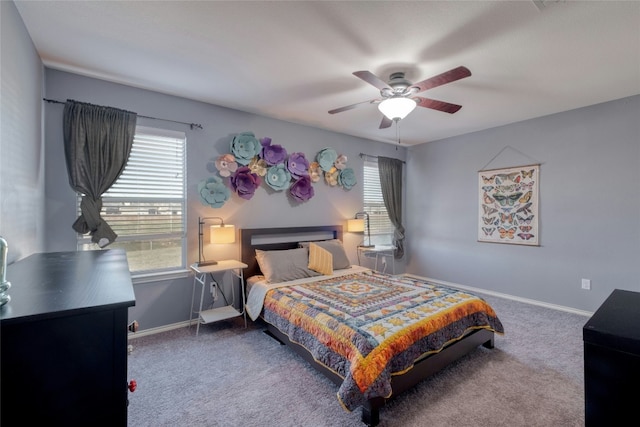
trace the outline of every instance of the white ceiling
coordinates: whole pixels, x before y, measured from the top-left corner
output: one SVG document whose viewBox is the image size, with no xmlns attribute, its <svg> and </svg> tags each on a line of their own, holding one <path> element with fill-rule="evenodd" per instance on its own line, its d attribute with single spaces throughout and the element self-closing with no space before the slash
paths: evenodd
<svg viewBox="0 0 640 427">
<path fill-rule="evenodd" d="M 464 106 L 454 115 L 419 107 L 398 124 L 401 144 L 418 144 L 612 100 L 640 93 L 640 1 L 590 1 L 524 0 L 518 1 L 90 1 L 14 1 L 45 65 L 53 68 L 276 118 L 384 142 L 397 143 L 397 126 L 379 130 L 382 114 L 370 104 L 330 116 L 328 110 L 379 97 L 379 90 L 352 75 L 353 71 L 368 70 L 387 82 L 390 72 L 402 71 L 415 83 L 461 65 L 471 69 L 472 76 L 421 93 L 425 96 Z M 176 111 L 176 120 L 191 120 Z"/>
</svg>

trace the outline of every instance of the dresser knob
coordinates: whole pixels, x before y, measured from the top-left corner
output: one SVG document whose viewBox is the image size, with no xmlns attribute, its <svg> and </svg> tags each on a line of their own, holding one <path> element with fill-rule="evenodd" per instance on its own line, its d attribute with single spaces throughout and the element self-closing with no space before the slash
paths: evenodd
<svg viewBox="0 0 640 427">
<path fill-rule="evenodd" d="M 137 387 L 137 383 L 136 380 L 130 380 L 128 384 L 127 383 L 127 387 L 131 393 L 135 391 Z"/>
</svg>

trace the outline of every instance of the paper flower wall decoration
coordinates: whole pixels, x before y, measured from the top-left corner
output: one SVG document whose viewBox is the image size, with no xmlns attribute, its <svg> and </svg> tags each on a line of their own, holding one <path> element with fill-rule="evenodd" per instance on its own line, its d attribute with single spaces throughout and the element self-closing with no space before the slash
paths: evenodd
<svg viewBox="0 0 640 427">
<path fill-rule="evenodd" d="M 198 191 L 200 196 L 200 200 L 204 205 L 208 205 L 214 208 L 222 207 L 226 201 L 230 198 L 231 193 L 228 187 L 226 187 L 221 178 L 214 176 L 200 182 L 198 186 Z"/>
<path fill-rule="evenodd" d="M 252 158 L 259 154 L 263 147 L 252 132 L 245 132 L 237 135 L 233 138 L 230 144 L 230 149 L 237 162 L 243 165 L 248 165 Z"/>
<path fill-rule="evenodd" d="M 238 169 L 230 178 L 231 189 L 240 197 L 247 200 L 251 199 L 261 182 L 261 178 L 256 174 L 251 172 L 249 168 L 245 166 Z"/>
<path fill-rule="evenodd" d="M 291 175 L 283 163 L 281 163 L 276 165 L 269 168 L 265 177 L 265 180 L 270 187 L 277 191 L 284 191 L 289 187 L 291 179 Z"/>
<path fill-rule="evenodd" d="M 308 202 L 315 194 L 313 185 L 323 179 L 331 187 L 339 186 L 348 191 L 357 184 L 353 169 L 347 167 L 347 157 L 332 148 L 324 148 L 317 153 L 314 161 L 310 162 L 302 151 L 289 154 L 281 144 L 273 144 L 271 138 L 265 137 L 258 140 L 253 132 L 242 132 L 232 137 L 230 144 L 230 153 L 222 154 L 209 164 L 209 170 L 214 172 L 212 163 L 214 163 L 219 175 L 201 182 L 198 187 L 202 203 L 215 208 L 221 207 L 230 197 L 232 192 L 242 199 L 250 200 L 263 182 L 272 189 L 278 192 L 288 191 L 290 198 L 297 202 Z"/>
</svg>

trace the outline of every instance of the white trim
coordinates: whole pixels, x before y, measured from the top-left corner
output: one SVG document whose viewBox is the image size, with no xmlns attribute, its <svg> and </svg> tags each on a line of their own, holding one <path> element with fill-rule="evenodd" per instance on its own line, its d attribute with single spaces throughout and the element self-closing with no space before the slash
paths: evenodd
<svg viewBox="0 0 640 427">
<path fill-rule="evenodd" d="M 137 274 L 132 272 L 132 281 L 133 285 L 156 282 L 176 279 L 185 278 L 189 276 L 191 270 L 182 269 L 177 270 L 167 271 L 161 272 L 143 273 Z"/>
<path fill-rule="evenodd" d="M 524 303 L 567 312 L 584 316 L 590 317 L 595 313 L 587 311 L 575 309 L 570 307 L 553 304 L 525 298 L 515 296 L 473 287 L 458 284 L 435 279 L 412 274 L 403 274 L 403 276 L 411 277 L 432 282 L 446 286 L 462 289 L 473 292 L 482 293 L 493 296 L 512 300 Z"/>
<path fill-rule="evenodd" d="M 184 327 L 189 327 L 190 321 L 184 321 L 182 322 L 176 323 L 159 327 L 147 329 L 145 330 L 129 334 L 128 337 L 129 340 L 156 334 L 166 332 Z"/>
</svg>

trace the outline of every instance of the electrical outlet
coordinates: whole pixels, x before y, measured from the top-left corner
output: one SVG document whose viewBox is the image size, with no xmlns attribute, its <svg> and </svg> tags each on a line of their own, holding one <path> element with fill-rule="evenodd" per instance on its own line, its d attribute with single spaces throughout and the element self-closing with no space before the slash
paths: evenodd
<svg viewBox="0 0 640 427">
<path fill-rule="evenodd" d="M 218 297 L 217 288 L 217 284 L 215 281 L 211 281 L 213 282 L 210 282 L 210 292 L 212 296 L 214 302 L 216 301 Z"/>
<path fill-rule="evenodd" d="M 586 290 L 590 290 L 591 288 L 591 280 L 589 279 L 585 279 L 583 278 L 581 282 L 581 285 L 582 289 Z"/>
</svg>

